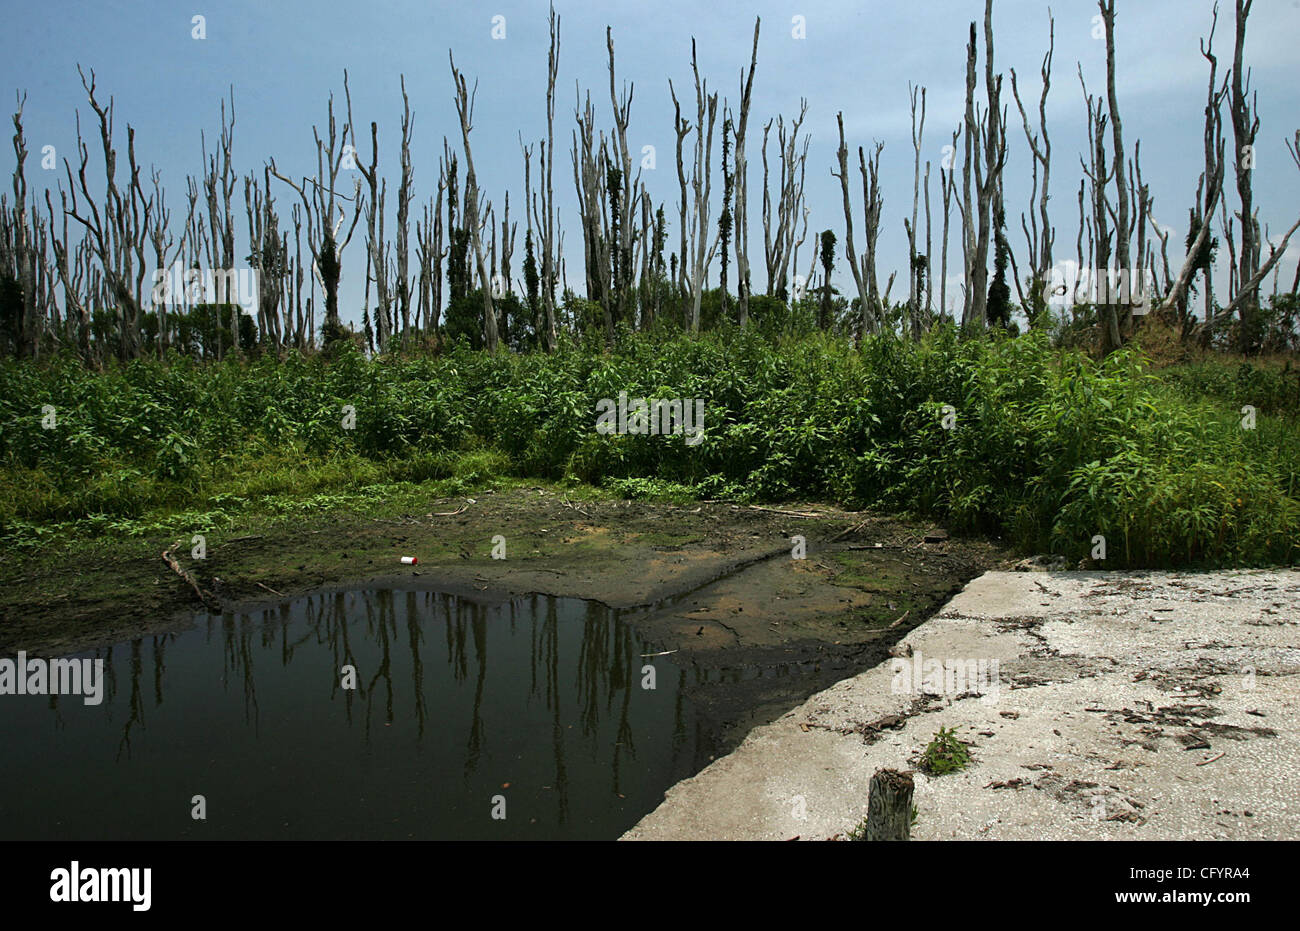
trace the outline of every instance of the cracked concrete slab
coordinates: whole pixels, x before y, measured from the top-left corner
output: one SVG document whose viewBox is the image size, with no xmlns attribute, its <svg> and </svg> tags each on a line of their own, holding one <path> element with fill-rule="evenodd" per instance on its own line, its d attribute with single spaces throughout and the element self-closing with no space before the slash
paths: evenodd
<svg viewBox="0 0 1300 931">
<path fill-rule="evenodd" d="M 892 660 L 830 687 L 767 726 L 756 728 L 735 751 L 669 790 L 663 803 L 623 836 L 627 839 L 825 839 L 843 836 L 865 818 L 869 780 L 880 768 L 914 769 L 923 750 L 941 726 L 968 744 L 973 762 L 961 773 L 934 777 L 915 771 L 916 839 L 1298 839 L 1300 830 L 1300 570 L 1246 570 L 1193 574 L 1146 572 L 989 572 L 973 580 L 940 611 L 894 646 Z"/>
</svg>

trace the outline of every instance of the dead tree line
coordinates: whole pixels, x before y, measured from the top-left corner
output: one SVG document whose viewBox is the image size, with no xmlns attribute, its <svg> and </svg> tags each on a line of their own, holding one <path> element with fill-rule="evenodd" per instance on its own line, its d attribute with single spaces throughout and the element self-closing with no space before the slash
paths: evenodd
<svg viewBox="0 0 1300 931">
<path fill-rule="evenodd" d="M 29 359 L 66 349 L 94 364 L 180 349 L 212 357 L 307 349 L 356 336 L 343 322 L 340 294 L 345 252 L 359 227 L 365 243 L 363 331 L 371 350 L 385 352 L 467 318 L 488 351 L 534 342 L 547 351 L 591 324 L 612 347 L 619 327 L 648 330 L 666 316 L 691 333 L 700 331 L 715 260 L 720 262 L 718 312 L 747 327 L 753 314 L 749 127 L 762 24 L 756 18 L 749 62 L 741 71 L 736 110 L 702 76 L 693 40 L 690 61 L 694 101 L 680 98 L 671 78 L 677 203 L 654 202 L 643 173 L 656 167 L 653 146 L 636 153 L 631 130 L 635 84 L 618 82 L 613 31 L 607 27 L 609 112 L 578 86 L 570 146 L 587 304 L 567 292 L 561 223 L 554 187 L 556 90 L 561 20 L 550 10 L 545 138 L 520 144 L 523 161 L 523 259 L 520 263 L 508 189 L 496 206 L 480 182 L 472 149 L 476 87 L 448 54 L 459 135 L 456 145 L 445 136 L 432 193 L 415 205 L 414 112 L 403 75 L 396 190 L 382 174 L 379 123 L 371 119 L 368 158 L 364 158 L 347 72 L 342 76 L 347 112 L 340 122 L 330 94 L 324 124 L 313 126 L 316 172 L 290 177 L 271 159 L 241 176 L 235 168 L 235 96 L 221 101 L 215 145 L 201 135 L 202 171 L 186 178 L 185 203 L 170 207 L 160 171 L 137 160 L 134 127 L 116 132 L 113 99 L 101 100 L 93 72 L 79 71 L 99 138 L 94 157 L 76 115 L 77 147 L 42 208 L 30 188 L 22 95 L 16 101 L 12 192 L 0 196 L 0 327 L 5 353 Z M 929 162 L 924 157 L 928 89 L 909 84 L 914 172 L 911 211 L 906 218 L 907 304 L 891 305 L 893 272 L 882 292 L 877 268 L 884 206 L 880 171 L 884 143 L 858 147 L 854 174 L 842 111 L 833 176 L 839 181 L 844 218 L 843 237 L 820 235 L 804 275 L 799 262 L 811 212 L 804 195 L 810 139 L 807 103 L 763 122 L 759 202 L 766 295 L 781 302 L 801 300 L 821 257 L 821 321 L 828 327 L 835 245 L 841 244 L 855 288 L 848 329 L 859 338 L 891 329 L 918 338 L 949 310 L 949 245 L 954 225 L 961 245 L 961 327 L 969 331 L 1007 322 L 1012 291 L 1031 325 L 1046 319 L 1059 266 L 1048 111 L 1055 51 L 1051 11 L 1036 119 L 1011 69 L 1011 89 L 1023 127 L 1031 194 L 1021 217 L 1023 271 L 1006 231 L 1007 110 L 995 58 L 992 0 L 986 0 L 982 32 L 971 22 L 965 60 L 965 108 L 939 169 L 938 317 Z M 1183 259 L 1170 262 L 1170 227 L 1157 222 L 1150 186 L 1143 182 L 1140 139 L 1128 144 L 1120 111 L 1116 0 L 1097 0 L 1099 38 L 1105 38 L 1105 91 L 1093 94 L 1078 67 L 1087 117 L 1087 148 L 1081 153 L 1076 267 L 1096 288 L 1084 298 L 1103 354 L 1123 346 L 1149 308 L 1186 337 L 1208 342 L 1231 326 L 1239 349 L 1256 352 L 1261 343 L 1261 287 L 1271 273 L 1277 297 L 1282 257 L 1300 221 L 1275 240 L 1262 228 L 1253 190 L 1261 123 L 1244 47 L 1253 0 L 1236 0 L 1232 64 L 1223 76 L 1214 49 L 1218 5 L 1200 50 L 1210 69 L 1204 116 L 1204 166 L 1194 192 Z M 1226 193 L 1225 105 L 1231 125 L 1236 203 Z M 1214 271 L 1220 242 L 1228 253 L 1228 281 L 1216 286 Z M 242 179 L 246 253 L 235 206 Z M 243 294 L 242 268 L 254 272 L 253 295 Z M 734 267 L 735 311 L 725 293 Z M 676 206 L 675 250 L 668 215 Z M 277 187 L 291 194 L 284 212 Z"/>
</svg>

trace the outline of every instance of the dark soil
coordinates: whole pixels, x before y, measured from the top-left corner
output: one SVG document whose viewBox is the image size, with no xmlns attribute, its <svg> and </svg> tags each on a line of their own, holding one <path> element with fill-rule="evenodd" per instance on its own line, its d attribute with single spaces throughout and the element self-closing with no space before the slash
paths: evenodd
<svg viewBox="0 0 1300 931">
<path fill-rule="evenodd" d="M 174 549 L 175 559 L 227 611 L 237 612 L 315 590 L 400 583 L 493 600 L 533 592 L 593 599 L 626 611 L 658 650 L 672 651 L 675 664 L 694 667 L 703 683 L 691 687 L 719 754 L 733 748 L 753 726 L 770 721 L 817 691 L 885 660 L 889 648 L 978 573 L 1011 565 L 1011 553 L 994 541 L 956 536 L 926 544 L 934 526 L 804 504 L 770 509 L 710 502 L 687 506 L 631 501 L 571 500 L 561 488 L 537 486 L 485 493 L 475 498 L 429 499 L 421 511 L 377 516 L 332 512 L 206 534 L 207 558 L 192 559 L 188 537 Z M 187 626 L 203 607 L 193 589 L 164 563 L 162 552 L 178 542 L 172 538 L 91 541 L 24 554 L 8 553 L 0 563 L 0 653 L 61 654 Z M 793 535 L 806 537 L 806 559 L 792 559 Z M 494 537 L 505 537 L 506 559 L 492 559 Z M 416 556 L 418 565 L 402 566 L 401 556 Z"/>
</svg>

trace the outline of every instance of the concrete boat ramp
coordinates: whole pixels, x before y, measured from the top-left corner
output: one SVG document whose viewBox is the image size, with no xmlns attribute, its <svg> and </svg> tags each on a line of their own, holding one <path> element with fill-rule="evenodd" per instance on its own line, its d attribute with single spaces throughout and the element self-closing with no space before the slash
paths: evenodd
<svg viewBox="0 0 1300 931">
<path fill-rule="evenodd" d="M 968 744 L 972 762 L 963 772 L 933 777 L 915 771 L 916 839 L 1298 839 L 1300 829 L 1300 570 L 1247 570 L 1192 574 L 1145 572 L 990 572 L 979 577 L 893 649 L 894 659 L 835 685 L 750 735 L 735 751 L 669 790 L 662 804 L 624 835 L 624 839 L 821 840 L 844 837 L 866 816 L 869 779 L 880 768 L 914 770 L 920 754 L 942 726 Z"/>
</svg>

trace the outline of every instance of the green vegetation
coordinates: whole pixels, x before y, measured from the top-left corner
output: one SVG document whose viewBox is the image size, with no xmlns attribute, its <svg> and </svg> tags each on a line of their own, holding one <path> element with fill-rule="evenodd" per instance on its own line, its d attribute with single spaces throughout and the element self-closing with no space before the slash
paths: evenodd
<svg viewBox="0 0 1300 931">
<path fill-rule="evenodd" d="M 694 496 L 743 500 L 807 499 L 928 516 L 960 529 L 1003 535 L 1023 550 L 1086 558 L 1096 534 L 1107 538 L 1106 567 L 1293 565 L 1300 554 L 1300 377 L 1291 367 L 1203 363 L 1155 370 L 1131 347 L 1097 362 L 1078 351 L 1055 348 L 1042 332 L 962 339 L 946 325 L 915 342 L 890 336 L 871 337 L 857 350 L 841 337 L 817 333 L 791 338 L 758 326 L 741 332 L 727 325 L 697 338 L 620 333 L 614 352 L 570 346 L 555 353 L 480 353 L 463 346 L 441 355 L 365 357 L 345 344 L 334 355 L 205 362 L 183 357 L 112 364 L 97 373 L 74 361 L 0 363 L 0 543 L 29 543 L 60 521 L 165 524 L 177 513 L 286 509 L 399 489 L 452 495 L 495 482 L 534 478 L 602 486 L 615 494 L 680 502 Z M 598 435 L 594 430 L 597 400 L 627 396 L 705 400 L 705 441 L 692 447 L 679 436 Z M 1258 410 L 1254 429 L 1244 429 L 1240 408 L 1248 403 Z M 43 429 L 43 405 L 52 405 L 58 425 Z M 347 404 L 355 409 L 355 429 L 344 429 Z"/>
<path fill-rule="evenodd" d="M 954 729 L 941 727 L 922 753 L 918 765 L 923 772 L 935 776 L 946 775 L 962 771 L 971 761 L 967 745 L 954 736 Z"/>
</svg>

